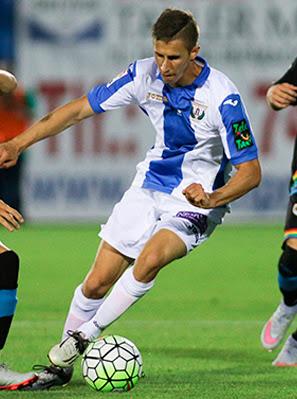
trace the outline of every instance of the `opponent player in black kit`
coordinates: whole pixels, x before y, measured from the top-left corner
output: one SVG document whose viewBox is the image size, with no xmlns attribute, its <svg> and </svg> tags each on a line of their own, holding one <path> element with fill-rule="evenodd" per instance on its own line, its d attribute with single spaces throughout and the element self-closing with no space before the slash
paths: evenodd
<svg viewBox="0 0 297 399">
<path fill-rule="evenodd" d="M 278 264 L 278 278 L 279 288 L 282 294 L 282 298 L 281 302 L 262 330 L 261 339 L 262 344 L 265 349 L 272 350 L 278 346 L 283 338 L 289 326 L 297 313 L 297 136 L 295 141 L 291 172 L 291 176 L 289 190 L 289 200 L 286 221 L 284 231 L 284 239 L 282 247 L 283 251 Z M 266 97 L 269 105 L 276 111 L 284 109 L 289 106 L 297 106 L 297 56 L 294 62 L 282 77 L 278 80 L 268 89 Z M 297 366 L 297 329 L 287 340 L 284 346 L 277 357 L 273 362 L 274 366 L 282 367 Z"/>
</svg>

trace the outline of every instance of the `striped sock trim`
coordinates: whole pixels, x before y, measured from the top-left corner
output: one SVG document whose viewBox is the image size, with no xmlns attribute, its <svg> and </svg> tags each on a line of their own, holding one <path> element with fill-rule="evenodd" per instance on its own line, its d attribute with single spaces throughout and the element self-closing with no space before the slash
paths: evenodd
<svg viewBox="0 0 297 399">
<path fill-rule="evenodd" d="M 290 238 L 297 238 L 297 228 L 291 228 L 293 229 L 288 229 L 284 231 L 284 240 L 286 240 Z"/>
</svg>

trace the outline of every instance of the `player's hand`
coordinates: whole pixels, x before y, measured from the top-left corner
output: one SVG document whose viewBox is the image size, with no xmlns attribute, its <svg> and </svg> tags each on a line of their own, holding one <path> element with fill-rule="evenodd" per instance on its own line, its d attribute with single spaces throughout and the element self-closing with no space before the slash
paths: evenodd
<svg viewBox="0 0 297 399">
<path fill-rule="evenodd" d="M 11 141 L 4 143 L 0 144 L 0 168 L 9 168 L 15 165 L 17 161 L 19 156 L 19 152 L 17 147 L 15 143 L 12 141 Z"/>
<path fill-rule="evenodd" d="M 15 230 L 15 229 L 19 229 L 21 224 L 25 221 L 24 220 L 21 214 L 16 210 L 5 203 L 4 201 L 0 200 L 0 224 L 6 228 L 7 230 L 11 232 Z"/>
<path fill-rule="evenodd" d="M 269 104 L 272 108 L 279 109 L 283 109 L 296 102 L 297 98 L 297 86 L 287 83 L 280 83 L 282 84 L 278 84 L 271 86 L 267 92 L 266 98 Z"/>
<path fill-rule="evenodd" d="M 183 193 L 188 201 L 193 205 L 202 208 L 211 208 L 214 206 L 211 201 L 210 194 L 205 192 L 201 184 L 193 183 L 187 187 L 183 190 Z"/>
</svg>

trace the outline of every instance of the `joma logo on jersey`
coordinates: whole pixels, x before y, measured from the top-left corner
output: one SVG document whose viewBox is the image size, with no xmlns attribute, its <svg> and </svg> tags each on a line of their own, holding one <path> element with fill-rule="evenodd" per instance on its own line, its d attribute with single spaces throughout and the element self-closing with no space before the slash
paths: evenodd
<svg viewBox="0 0 297 399">
<path fill-rule="evenodd" d="M 252 138 L 251 133 L 247 125 L 247 123 L 245 119 L 242 120 L 237 122 L 233 122 L 232 126 L 234 137 L 236 147 L 239 151 L 252 146 L 253 145 L 254 145 Z"/>
<path fill-rule="evenodd" d="M 192 105 L 191 112 L 190 114 L 193 119 L 197 120 L 201 120 L 204 118 L 205 114 L 205 106 L 197 102 L 193 102 Z"/>
<path fill-rule="evenodd" d="M 148 100 L 150 100 L 164 103 L 168 102 L 168 101 L 167 97 L 159 94 L 158 93 L 148 92 L 146 98 Z"/>
</svg>

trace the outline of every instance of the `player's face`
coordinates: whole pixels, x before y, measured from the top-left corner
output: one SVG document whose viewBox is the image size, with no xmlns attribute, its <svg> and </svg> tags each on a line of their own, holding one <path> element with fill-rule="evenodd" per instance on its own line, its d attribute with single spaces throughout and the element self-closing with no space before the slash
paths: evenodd
<svg viewBox="0 0 297 399">
<path fill-rule="evenodd" d="M 199 51 L 199 47 L 194 47 L 190 52 L 187 48 L 183 40 L 179 39 L 168 41 L 154 40 L 154 49 L 155 59 L 164 82 L 174 87 L 177 86 L 190 85 L 197 75 L 196 65 L 194 61 Z"/>
</svg>

